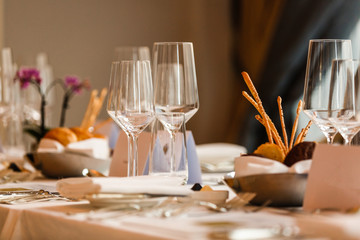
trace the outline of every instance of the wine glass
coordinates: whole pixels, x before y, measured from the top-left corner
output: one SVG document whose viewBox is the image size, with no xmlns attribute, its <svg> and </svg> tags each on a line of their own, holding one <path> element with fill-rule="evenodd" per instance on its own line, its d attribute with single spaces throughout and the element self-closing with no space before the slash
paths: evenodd
<svg viewBox="0 0 360 240">
<path fill-rule="evenodd" d="M 176 171 L 177 165 L 175 161 L 175 145 L 177 133 L 185 127 L 185 123 L 198 111 L 199 102 L 195 66 L 193 44 L 189 42 L 160 42 L 154 43 L 153 54 L 153 77 L 155 84 L 155 105 L 156 117 L 162 124 L 166 130 L 170 135 L 170 144 L 169 148 L 170 154 L 170 176 L 177 175 Z"/>
<path fill-rule="evenodd" d="M 150 62 L 146 60 L 142 61 L 130 61 L 112 62 L 107 109 L 107 111 L 110 117 L 121 127 L 128 137 L 128 176 L 135 176 L 139 175 L 138 170 L 138 162 L 137 141 L 140 134 L 150 123 L 155 118 L 153 98 L 153 91 L 150 64 Z"/>
<path fill-rule="evenodd" d="M 149 60 L 150 62 L 150 51 L 148 47 L 146 46 L 119 46 L 121 47 L 116 47 L 115 50 L 114 61 L 133 60 Z"/>
<path fill-rule="evenodd" d="M 353 59 L 342 59 L 340 60 L 334 60 L 332 65 L 329 106 L 329 114 L 330 120 L 345 140 L 345 145 L 350 145 L 353 138 L 360 130 L 360 95 L 359 91 L 360 61 Z"/>
<path fill-rule="evenodd" d="M 325 136 L 328 144 L 332 143 L 337 130 L 330 121 L 328 112 L 329 102 L 331 66 L 334 59 L 347 59 L 352 58 L 352 49 L 350 40 L 324 39 L 317 40 L 310 40 L 309 45 L 306 72 L 303 100 L 304 100 L 303 110 L 306 115 L 309 116 L 320 129 Z"/>
</svg>

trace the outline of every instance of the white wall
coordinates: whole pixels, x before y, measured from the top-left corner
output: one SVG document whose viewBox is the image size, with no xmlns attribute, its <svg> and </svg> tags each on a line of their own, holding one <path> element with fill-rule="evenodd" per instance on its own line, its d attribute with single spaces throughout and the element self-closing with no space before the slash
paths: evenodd
<svg viewBox="0 0 360 240">
<path fill-rule="evenodd" d="M 89 78 L 93 87 L 99 89 L 107 87 L 114 47 L 124 45 L 146 45 L 151 47 L 154 41 L 192 41 L 194 45 L 200 100 L 200 110 L 189 122 L 188 126 L 194 133 L 197 143 L 220 141 L 226 140 L 226 130 L 229 122 L 231 101 L 232 101 L 233 78 L 230 66 L 230 10 L 229 1 L 219 0 L 96 0 L 4 0 L 4 25 L 3 32 L 4 42 L 3 46 L 13 48 L 14 58 L 18 65 L 35 65 L 35 57 L 40 52 L 46 52 L 48 56 L 56 77 L 62 77 L 68 74 L 73 74 Z M 70 104 L 71 108 L 68 112 L 66 124 L 70 126 L 79 125 L 88 102 L 89 94 L 87 93 L 82 96 L 74 98 Z M 104 109 L 99 117 L 107 118 Z M 58 116 L 60 110 L 56 110 Z"/>
</svg>

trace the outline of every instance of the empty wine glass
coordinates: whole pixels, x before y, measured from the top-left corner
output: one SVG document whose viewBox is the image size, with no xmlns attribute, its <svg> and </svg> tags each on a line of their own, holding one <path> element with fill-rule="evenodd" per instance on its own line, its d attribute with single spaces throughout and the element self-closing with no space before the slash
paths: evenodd
<svg viewBox="0 0 360 240">
<path fill-rule="evenodd" d="M 328 112 L 329 102 L 331 67 L 333 59 L 352 59 L 352 49 L 350 40 L 321 39 L 319 40 L 310 40 L 309 45 L 307 63 L 305 81 L 303 100 L 304 100 L 303 110 L 305 114 L 309 116 L 325 135 L 328 144 L 332 143 L 337 130 L 330 121 Z"/>
<path fill-rule="evenodd" d="M 195 65 L 193 47 L 192 43 L 186 42 L 165 42 L 161 43 L 154 43 L 153 54 L 153 76 L 155 84 L 155 105 L 156 117 L 163 125 L 170 135 L 170 144 L 169 149 L 171 158 L 170 163 L 170 175 L 176 175 L 176 169 L 174 144 L 177 133 L 183 126 L 185 129 L 185 124 L 197 111 L 199 107 L 199 103 Z"/>
<path fill-rule="evenodd" d="M 123 61 L 112 63 L 107 107 L 107 111 L 110 117 L 121 127 L 128 137 L 128 176 L 139 176 L 137 163 L 138 161 L 137 142 L 139 134 L 145 129 L 154 118 L 153 90 L 150 65 L 150 61 Z"/>
<path fill-rule="evenodd" d="M 133 60 L 149 60 L 150 62 L 150 51 L 148 47 L 146 46 L 119 46 L 121 47 L 116 47 L 115 50 L 114 61 Z"/>
<path fill-rule="evenodd" d="M 350 145 L 353 138 L 360 130 L 360 95 L 359 88 L 360 64 L 359 60 L 347 59 L 341 60 L 334 60 L 332 64 L 331 83 L 330 87 L 329 112 L 330 120 L 345 140 L 345 145 Z"/>
</svg>

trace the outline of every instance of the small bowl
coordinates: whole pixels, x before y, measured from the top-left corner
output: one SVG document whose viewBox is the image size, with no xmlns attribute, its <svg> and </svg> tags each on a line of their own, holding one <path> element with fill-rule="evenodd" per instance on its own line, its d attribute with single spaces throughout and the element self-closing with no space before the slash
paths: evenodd
<svg viewBox="0 0 360 240">
<path fill-rule="evenodd" d="M 257 205 L 261 205 L 270 200 L 270 206 L 279 207 L 297 207 L 302 206 L 307 182 L 307 174 L 285 173 L 279 173 L 275 174 L 263 174 L 240 177 L 225 176 L 223 181 L 237 193 L 244 192 L 251 192 L 256 194 L 255 198 L 249 202 L 252 204 Z"/>
<path fill-rule="evenodd" d="M 229 192 L 226 190 L 213 190 L 211 191 L 196 191 L 191 194 L 191 198 L 198 201 L 203 201 L 210 202 L 216 204 L 224 204 L 229 195 Z"/>
<path fill-rule="evenodd" d="M 79 177 L 80 177 L 84 168 L 97 170 L 102 173 L 107 172 L 109 168 L 111 161 L 110 159 L 99 159 L 90 157 L 82 154 L 61 152 L 63 153 L 53 152 L 41 152 L 39 153 L 35 152 L 27 154 L 27 157 L 35 168 L 41 171 L 44 176 L 51 178 Z"/>
</svg>

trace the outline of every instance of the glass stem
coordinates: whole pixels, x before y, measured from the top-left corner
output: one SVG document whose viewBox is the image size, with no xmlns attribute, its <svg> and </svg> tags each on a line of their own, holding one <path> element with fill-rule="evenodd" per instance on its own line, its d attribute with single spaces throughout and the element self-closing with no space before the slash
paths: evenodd
<svg viewBox="0 0 360 240">
<path fill-rule="evenodd" d="M 175 149 L 174 149 L 175 147 L 176 133 L 175 131 L 171 131 L 170 134 L 170 157 L 171 155 L 170 162 L 170 174 L 174 173 L 176 171 L 175 156 Z"/>
<path fill-rule="evenodd" d="M 137 148 L 138 136 L 136 135 L 129 135 L 128 138 L 128 177 L 133 176 L 137 176 L 138 174 L 138 153 Z"/>
<path fill-rule="evenodd" d="M 327 143 L 328 144 L 333 144 L 333 143 L 336 133 L 334 134 L 328 134 L 326 135 Z"/>
<path fill-rule="evenodd" d="M 349 146 L 351 145 L 352 140 L 354 136 L 355 135 L 351 136 L 346 136 L 348 137 L 344 138 L 345 142 L 344 145 Z"/>
</svg>

